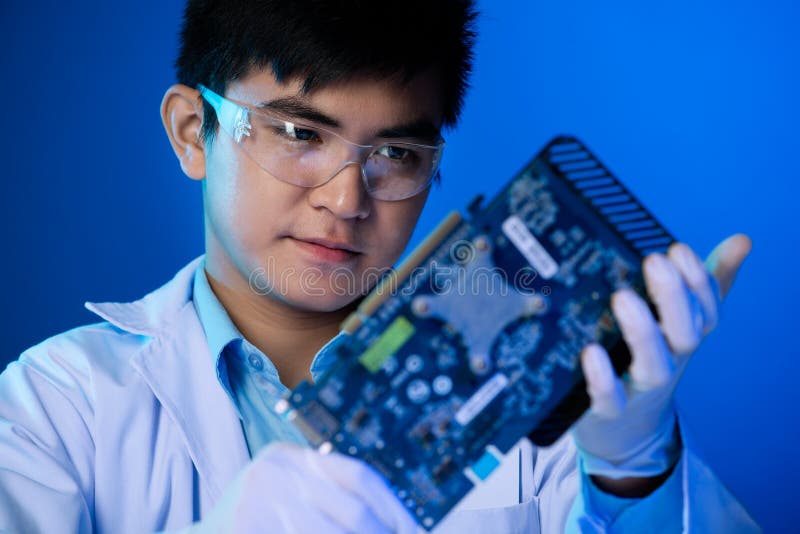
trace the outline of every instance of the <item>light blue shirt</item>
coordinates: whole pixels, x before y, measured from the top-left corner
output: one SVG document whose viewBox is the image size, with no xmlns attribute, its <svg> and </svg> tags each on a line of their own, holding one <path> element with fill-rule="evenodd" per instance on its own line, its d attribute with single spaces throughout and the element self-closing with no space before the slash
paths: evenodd
<svg viewBox="0 0 800 534">
<path fill-rule="evenodd" d="M 308 446 L 307 440 L 297 428 L 274 411 L 274 405 L 290 391 L 281 381 L 277 370 L 270 358 L 243 337 L 210 287 L 202 262 L 195 273 L 193 284 L 193 301 L 199 318 L 206 335 L 218 380 L 238 411 L 251 458 L 255 456 L 261 448 L 273 441 L 285 441 Z M 310 368 L 312 379 L 316 380 L 329 368 L 336 358 L 333 348 L 347 335 L 341 332 L 333 338 L 315 355 Z"/>
</svg>

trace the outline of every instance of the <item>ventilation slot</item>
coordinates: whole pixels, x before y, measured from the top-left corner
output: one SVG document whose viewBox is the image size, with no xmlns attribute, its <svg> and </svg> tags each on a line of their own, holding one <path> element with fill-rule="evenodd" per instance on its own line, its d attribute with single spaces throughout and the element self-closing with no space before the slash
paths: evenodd
<svg viewBox="0 0 800 534">
<path fill-rule="evenodd" d="M 628 203 L 614 206 L 607 206 L 600 208 L 600 213 L 604 215 L 614 214 L 631 211 L 637 210 L 641 210 L 641 207 L 637 203 L 632 202 Z"/>
<path fill-rule="evenodd" d="M 549 147 L 548 157 L 552 170 L 570 183 L 571 187 L 589 203 L 599 215 L 615 228 L 628 243 L 643 255 L 665 251 L 673 240 L 669 233 L 638 203 L 633 195 L 608 172 L 580 142 L 569 137 L 562 137 Z"/>
<path fill-rule="evenodd" d="M 610 195 L 616 193 L 625 192 L 620 186 L 616 185 L 611 187 L 604 187 L 587 190 L 582 191 L 584 197 L 590 198 L 599 196 Z"/>
<path fill-rule="evenodd" d="M 631 221 L 650 217 L 644 212 L 638 212 L 629 214 L 627 213 L 614 215 L 608 218 L 609 221 L 613 223 L 627 221 Z"/>
<path fill-rule="evenodd" d="M 626 233 L 625 237 L 630 240 L 637 240 L 650 237 L 661 236 L 665 234 L 664 230 L 660 228 L 654 228 L 654 229 L 638 231 L 634 232 Z"/>
<path fill-rule="evenodd" d="M 582 144 L 575 142 L 565 142 L 567 143 L 553 144 L 549 149 L 550 154 L 556 154 L 566 152 L 571 152 L 583 150 Z"/>
<path fill-rule="evenodd" d="M 648 228 L 656 226 L 656 222 L 650 218 L 649 220 L 639 221 L 621 224 L 617 225 L 617 230 L 624 232 L 637 229 Z"/>
<path fill-rule="evenodd" d="M 574 152 L 567 152 L 559 154 L 552 155 L 550 158 L 550 164 L 557 164 L 574 161 L 581 160 L 585 160 L 589 159 L 589 154 L 584 151 L 578 151 Z"/>
<path fill-rule="evenodd" d="M 559 171 L 566 174 L 574 171 L 578 171 L 586 169 L 596 168 L 598 166 L 597 162 L 593 160 L 586 159 L 584 160 L 561 164 L 557 166 Z"/>
<path fill-rule="evenodd" d="M 605 206 L 611 204 L 617 204 L 629 202 L 632 200 L 630 196 L 626 194 L 618 195 L 595 198 L 591 199 L 591 203 L 596 206 Z"/>
<path fill-rule="evenodd" d="M 673 240 L 668 236 L 664 236 L 659 238 L 639 240 L 633 242 L 633 244 L 636 248 L 643 249 L 647 249 L 655 247 L 663 246 L 667 246 Z"/>
<path fill-rule="evenodd" d="M 573 172 L 565 174 L 566 178 L 572 181 L 576 181 L 588 178 L 595 178 L 607 176 L 607 174 L 605 170 L 601 168 L 597 168 L 589 170 Z"/>
<path fill-rule="evenodd" d="M 577 189 L 585 189 L 599 187 L 612 184 L 616 184 L 616 181 L 609 177 L 604 178 L 583 180 L 574 184 Z"/>
</svg>

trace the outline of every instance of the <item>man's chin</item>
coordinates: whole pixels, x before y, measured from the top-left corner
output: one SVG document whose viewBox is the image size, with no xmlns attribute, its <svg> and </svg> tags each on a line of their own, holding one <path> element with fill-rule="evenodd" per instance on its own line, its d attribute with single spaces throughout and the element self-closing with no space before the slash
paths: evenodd
<svg viewBox="0 0 800 534">
<path fill-rule="evenodd" d="M 337 292 L 329 289 L 318 288 L 316 292 L 311 290 L 300 292 L 300 294 L 285 295 L 283 299 L 286 304 L 299 311 L 326 313 L 339 312 L 344 313 L 348 313 L 356 309 L 358 305 L 363 299 L 364 295 L 358 294 Z"/>
</svg>

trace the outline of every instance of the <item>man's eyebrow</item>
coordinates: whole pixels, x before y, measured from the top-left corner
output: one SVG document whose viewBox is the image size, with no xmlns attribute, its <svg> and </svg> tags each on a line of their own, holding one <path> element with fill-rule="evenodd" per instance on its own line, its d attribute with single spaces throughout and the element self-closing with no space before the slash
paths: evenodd
<svg viewBox="0 0 800 534">
<path fill-rule="evenodd" d="M 440 129 L 430 120 L 425 118 L 421 118 L 411 122 L 383 129 L 378 132 L 375 137 L 389 139 L 407 138 L 418 139 L 426 142 L 435 143 L 442 139 Z"/>
<path fill-rule="evenodd" d="M 310 105 L 302 99 L 295 96 L 289 96 L 259 103 L 256 108 L 263 109 L 268 109 L 289 117 L 302 119 L 333 128 L 341 128 L 341 123 L 336 119 L 326 114 L 320 110 Z M 441 139 L 440 129 L 430 119 L 420 118 L 410 122 L 382 129 L 376 133 L 375 137 L 387 139 L 398 139 L 405 138 L 416 139 L 433 144 Z"/>
<path fill-rule="evenodd" d="M 320 124 L 328 127 L 337 128 L 341 127 L 339 121 L 329 116 L 305 102 L 298 97 L 290 96 L 263 102 L 257 105 L 257 108 L 264 109 L 268 109 L 290 117 L 302 119 Z"/>
</svg>

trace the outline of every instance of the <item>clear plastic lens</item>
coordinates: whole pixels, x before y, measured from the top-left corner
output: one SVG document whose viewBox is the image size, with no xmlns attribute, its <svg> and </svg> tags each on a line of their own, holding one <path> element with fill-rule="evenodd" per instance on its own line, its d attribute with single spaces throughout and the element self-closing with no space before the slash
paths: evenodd
<svg viewBox="0 0 800 534">
<path fill-rule="evenodd" d="M 351 142 L 330 131 L 286 120 L 230 101 L 200 86 L 202 96 L 214 107 L 223 130 L 230 134 L 256 164 L 280 180 L 303 187 L 315 187 L 326 183 L 346 165 L 356 163 L 361 165 L 366 189 L 372 197 L 382 200 L 400 200 L 417 194 L 428 186 L 437 169 L 444 143 L 429 145 L 410 143 L 389 143 L 377 146 L 361 145 Z"/>
</svg>

